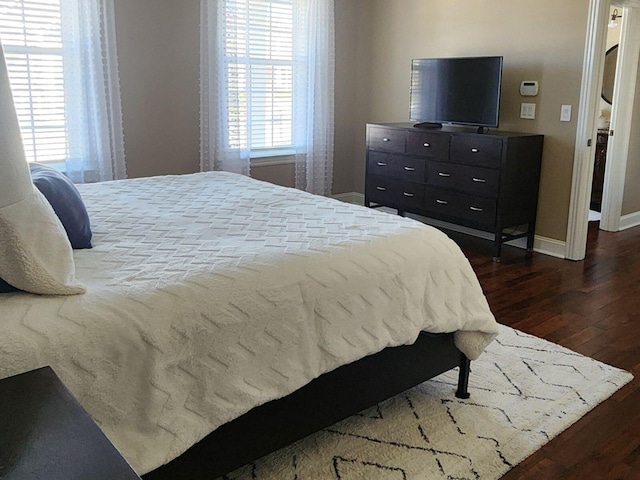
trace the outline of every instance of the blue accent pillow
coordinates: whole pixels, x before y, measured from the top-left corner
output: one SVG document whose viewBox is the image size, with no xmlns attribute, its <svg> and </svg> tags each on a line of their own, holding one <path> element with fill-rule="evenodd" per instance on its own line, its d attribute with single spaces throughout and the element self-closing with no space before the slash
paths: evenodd
<svg viewBox="0 0 640 480">
<path fill-rule="evenodd" d="M 62 173 L 51 167 L 41 164 L 30 162 L 29 166 L 33 183 L 49 202 L 65 229 L 71 245 L 75 249 L 92 248 L 92 232 L 90 226 L 89 216 L 81 196 L 72 181 Z"/>
<path fill-rule="evenodd" d="M 17 289 L 0 278 L 0 293 L 7 293 L 16 291 L 19 289 Z"/>
</svg>

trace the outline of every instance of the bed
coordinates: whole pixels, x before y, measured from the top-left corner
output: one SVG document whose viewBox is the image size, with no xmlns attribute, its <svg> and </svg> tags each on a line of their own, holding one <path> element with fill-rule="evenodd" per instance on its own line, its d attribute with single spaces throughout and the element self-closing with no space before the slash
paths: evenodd
<svg viewBox="0 0 640 480">
<path fill-rule="evenodd" d="M 94 248 L 74 251 L 76 278 L 86 286 L 87 294 L 71 296 L 41 296 L 20 292 L 0 296 L 0 378 L 49 364 L 135 469 L 147 479 L 213 478 L 451 368 L 461 368 L 457 394 L 465 397 L 470 360 L 476 359 L 497 334 L 497 325 L 470 265 L 457 246 L 442 233 L 419 222 L 223 172 L 144 178 L 78 186 L 91 217 Z"/>
</svg>

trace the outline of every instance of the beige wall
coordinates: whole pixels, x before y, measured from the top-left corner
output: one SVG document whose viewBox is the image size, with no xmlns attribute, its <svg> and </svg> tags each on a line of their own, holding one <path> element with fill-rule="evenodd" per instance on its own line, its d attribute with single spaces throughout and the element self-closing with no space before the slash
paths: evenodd
<svg viewBox="0 0 640 480">
<path fill-rule="evenodd" d="M 365 156 L 365 124 L 368 118 L 369 102 L 368 90 L 371 76 L 371 0 L 335 0 L 336 44 L 335 95 L 335 138 L 333 194 L 357 191 L 362 192 L 364 187 L 364 178 L 362 174 L 362 167 Z"/>
<path fill-rule="evenodd" d="M 333 193 L 363 191 L 365 166 L 364 147 L 366 122 L 408 121 L 409 81 L 410 60 L 415 57 L 467 55 L 503 55 L 505 59 L 503 98 L 501 110 L 501 129 L 545 134 L 545 145 L 537 234 L 561 240 L 565 240 L 569 200 L 577 113 L 586 27 L 587 5 L 586 0 L 473 0 L 336 0 L 336 125 Z M 115 0 L 127 167 L 130 177 L 198 171 L 199 160 L 199 0 Z M 519 105 L 524 99 L 517 93 L 520 81 L 530 79 L 540 81 L 540 95 L 532 100 L 537 104 L 537 120 L 519 120 Z M 283 184 L 290 184 L 294 166 L 254 167 L 254 175 Z M 558 122 L 561 104 L 574 105 L 571 123 Z"/>
<path fill-rule="evenodd" d="M 198 172 L 199 165 L 199 0 L 115 0 L 116 30 L 118 48 L 127 168 L 129 177 Z M 368 0 L 335 0 L 336 20 L 336 119 L 334 175 L 333 193 L 349 192 L 362 188 L 354 186 L 354 169 L 364 154 L 365 92 L 357 85 L 354 73 L 366 71 L 369 63 L 368 44 Z M 290 163 L 286 165 L 254 166 L 251 173 L 254 177 L 289 186 L 294 186 L 294 166 Z"/>
<path fill-rule="evenodd" d="M 627 165 L 621 215 L 627 215 L 633 213 L 640 212 L 640 81 L 637 81 L 632 118 L 631 131 L 629 149 L 629 155 L 627 161 Z M 640 67 L 639 65 L 638 76 L 640 80 Z"/>
<path fill-rule="evenodd" d="M 545 139 L 537 231 L 539 235 L 560 240 L 565 240 L 570 196 L 575 139 L 588 6 L 584 0 L 520 0 L 516 2 L 509 0 L 434 0 L 427 2 L 420 0 L 372 0 L 372 55 L 369 121 L 408 121 L 410 63 L 412 58 L 445 56 L 504 55 L 503 87 L 499 129 L 545 134 Z M 540 92 L 534 99 L 519 96 L 519 85 L 522 80 L 539 80 Z M 535 120 L 520 120 L 519 115 L 521 101 L 537 103 Z M 572 122 L 558 121 L 562 104 L 573 104 Z M 360 162 L 355 177 L 360 183 L 364 173 L 364 161 Z"/>
<path fill-rule="evenodd" d="M 199 0 L 115 0 L 115 17 L 121 88 L 126 161 L 128 177 L 190 173 L 197 171 L 199 164 Z"/>
</svg>

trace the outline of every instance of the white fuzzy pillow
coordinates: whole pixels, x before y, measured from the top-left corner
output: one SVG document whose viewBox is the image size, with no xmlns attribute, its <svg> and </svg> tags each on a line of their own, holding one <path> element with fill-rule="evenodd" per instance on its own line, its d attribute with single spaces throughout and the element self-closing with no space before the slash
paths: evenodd
<svg viewBox="0 0 640 480">
<path fill-rule="evenodd" d="M 10 87 L 3 51 L 0 42 L 0 278 L 18 289 L 39 294 L 59 294 L 63 295 L 83 293 L 86 289 L 76 281 L 72 249 L 64 229 L 53 209 L 41 193 L 33 185 L 26 160 Z"/>
</svg>

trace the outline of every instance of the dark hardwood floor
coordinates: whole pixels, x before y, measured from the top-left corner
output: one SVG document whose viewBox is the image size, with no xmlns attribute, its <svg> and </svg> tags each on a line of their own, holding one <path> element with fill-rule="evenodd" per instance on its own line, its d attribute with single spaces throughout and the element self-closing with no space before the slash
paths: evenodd
<svg viewBox="0 0 640 480">
<path fill-rule="evenodd" d="M 579 263 L 534 253 L 530 258 L 526 258 L 521 249 L 505 247 L 501 264 L 491 261 L 491 242 L 448 232 L 459 244 L 472 263 L 497 320 L 501 323 L 556 343 L 606 363 L 633 372 L 634 380 L 504 476 L 503 480 L 526 479 L 640 479 L 640 226 L 616 234 L 598 230 L 597 223 L 590 222 L 587 258 Z"/>
</svg>

